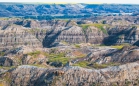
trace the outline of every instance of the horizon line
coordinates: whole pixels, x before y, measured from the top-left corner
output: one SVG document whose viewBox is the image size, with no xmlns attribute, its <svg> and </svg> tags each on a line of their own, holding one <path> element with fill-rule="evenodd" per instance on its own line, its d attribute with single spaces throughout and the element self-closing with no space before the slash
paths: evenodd
<svg viewBox="0 0 139 86">
<path fill-rule="evenodd" d="M 96 2 L 0 2 L 1 3 L 12 3 L 17 4 L 15 3 L 28 4 L 130 4 L 139 5 L 139 3 L 134 4 L 136 3 L 110 3 Z"/>
</svg>

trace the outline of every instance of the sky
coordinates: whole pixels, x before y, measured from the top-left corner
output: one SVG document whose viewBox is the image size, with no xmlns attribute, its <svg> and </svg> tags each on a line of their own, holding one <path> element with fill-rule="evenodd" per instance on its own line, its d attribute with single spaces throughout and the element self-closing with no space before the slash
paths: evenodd
<svg viewBox="0 0 139 86">
<path fill-rule="evenodd" d="M 0 2 L 37 2 L 50 3 L 113 3 L 126 4 L 139 4 L 139 0 L 0 0 Z"/>
</svg>

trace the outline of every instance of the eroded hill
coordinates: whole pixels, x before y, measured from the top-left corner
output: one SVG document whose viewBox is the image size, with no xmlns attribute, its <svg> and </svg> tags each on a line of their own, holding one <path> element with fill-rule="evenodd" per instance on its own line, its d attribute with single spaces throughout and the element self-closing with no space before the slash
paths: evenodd
<svg viewBox="0 0 139 86">
<path fill-rule="evenodd" d="M 44 20 L 23 19 L 17 18 L 1 18 L 0 21 L 0 85 L 5 85 L 12 86 L 16 85 L 23 86 L 66 86 L 64 85 L 71 86 L 99 86 L 97 85 L 104 86 L 122 86 L 127 85 L 131 86 L 135 85 L 138 86 L 138 71 L 139 49 L 138 45 L 139 37 L 138 30 L 139 32 L 138 23 L 138 16 L 99 16 L 97 17 L 91 17 L 91 18 L 76 20 L 78 19 L 66 19 Z"/>
</svg>

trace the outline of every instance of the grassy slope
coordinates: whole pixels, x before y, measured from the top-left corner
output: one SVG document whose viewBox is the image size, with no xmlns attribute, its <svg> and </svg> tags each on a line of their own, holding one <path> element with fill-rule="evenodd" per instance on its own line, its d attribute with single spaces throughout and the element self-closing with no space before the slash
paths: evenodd
<svg viewBox="0 0 139 86">
<path fill-rule="evenodd" d="M 93 26 L 100 29 L 103 33 L 107 34 L 107 32 L 104 28 L 104 26 L 108 27 L 108 25 L 106 24 L 101 24 L 96 23 L 92 24 L 84 24 L 78 25 L 84 29 L 82 30 L 86 30 L 88 27 Z"/>
</svg>

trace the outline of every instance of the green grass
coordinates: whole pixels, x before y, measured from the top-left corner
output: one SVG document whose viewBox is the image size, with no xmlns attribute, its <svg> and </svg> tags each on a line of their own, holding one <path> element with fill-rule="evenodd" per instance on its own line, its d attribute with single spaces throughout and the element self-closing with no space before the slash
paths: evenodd
<svg viewBox="0 0 139 86">
<path fill-rule="evenodd" d="M 100 29 L 103 33 L 108 34 L 107 31 L 103 28 L 105 24 L 94 24 L 94 26 Z"/>
<path fill-rule="evenodd" d="M 87 67 L 88 67 L 89 63 L 90 62 L 84 61 L 80 61 L 82 62 L 79 62 L 73 65 L 74 66 Z"/>
<path fill-rule="evenodd" d="M 93 63 L 92 67 L 98 69 L 107 68 L 105 67 L 112 66 L 116 66 L 120 64 L 121 63 L 116 63 L 110 62 L 112 63 L 102 64 Z"/>
<path fill-rule="evenodd" d="M 93 68 L 99 69 L 108 67 L 108 65 L 106 64 L 100 64 L 94 63 L 93 66 Z"/>
<path fill-rule="evenodd" d="M 125 45 L 129 45 L 130 44 L 125 44 L 117 45 L 107 46 L 102 44 L 100 45 L 93 45 L 93 47 L 108 47 L 115 48 L 119 50 L 123 48 Z"/>
<path fill-rule="evenodd" d="M 4 52 L 0 52 L 0 56 L 4 56 L 6 54 Z"/>
<path fill-rule="evenodd" d="M 82 47 L 78 44 L 75 44 L 76 49 L 77 48 L 78 48 Z"/>
<path fill-rule="evenodd" d="M 60 57 L 65 57 L 65 53 L 61 53 L 55 54 L 56 53 L 53 53 L 49 54 L 50 59 L 51 58 Z"/>
<path fill-rule="evenodd" d="M 101 24 L 96 23 L 92 24 L 84 24 L 78 25 L 84 29 L 82 30 L 86 30 L 88 27 L 93 26 L 99 28 L 103 33 L 108 34 L 106 30 L 103 28 L 104 26 L 108 27 L 108 25 L 106 24 Z"/>
<path fill-rule="evenodd" d="M 90 26 L 92 26 L 92 24 L 82 24 L 79 26 L 83 28 L 83 30 L 85 30 Z"/>
<path fill-rule="evenodd" d="M 69 60 L 70 59 L 65 57 L 65 53 L 57 53 L 59 54 L 52 53 L 48 54 L 48 53 L 37 51 L 33 51 L 35 52 L 31 52 L 26 55 L 29 55 L 35 58 L 39 55 L 41 54 L 42 55 L 46 56 L 48 58 L 48 62 L 62 62 L 62 64 L 66 64 Z M 37 65 L 35 66 L 39 66 L 41 65 Z"/>
<path fill-rule="evenodd" d="M 64 56 L 66 55 L 63 53 L 55 54 L 53 53 L 49 55 L 49 57 L 48 61 L 51 62 L 61 62 L 64 66 L 70 59 Z"/>
<path fill-rule="evenodd" d="M 1 66 L 0 66 L 0 69 L 8 70 L 14 68 L 16 67 L 14 66 L 7 67 Z"/>
<path fill-rule="evenodd" d="M 47 68 L 47 66 L 39 64 L 31 64 L 31 66 L 42 67 L 40 68 L 44 67 L 42 68 Z"/>
<path fill-rule="evenodd" d="M 36 58 L 40 53 L 41 55 L 41 52 L 39 51 L 33 51 L 35 52 L 31 52 L 26 55 L 28 55 L 32 56 Z"/>
<path fill-rule="evenodd" d="M 123 45 L 115 45 L 110 47 L 115 48 L 119 50 L 123 48 L 125 46 Z"/>
<path fill-rule="evenodd" d="M 49 58 L 49 62 L 61 62 L 64 66 L 69 60 L 69 58 L 63 57 L 52 57 L 54 58 Z"/>
<path fill-rule="evenodd" d="M 40 54 L 42 52 L 38 51 L 33 51 L 35 52 L 28 53 L 28 55 L 32 55 L 31 56 Z"/>
</svg>

